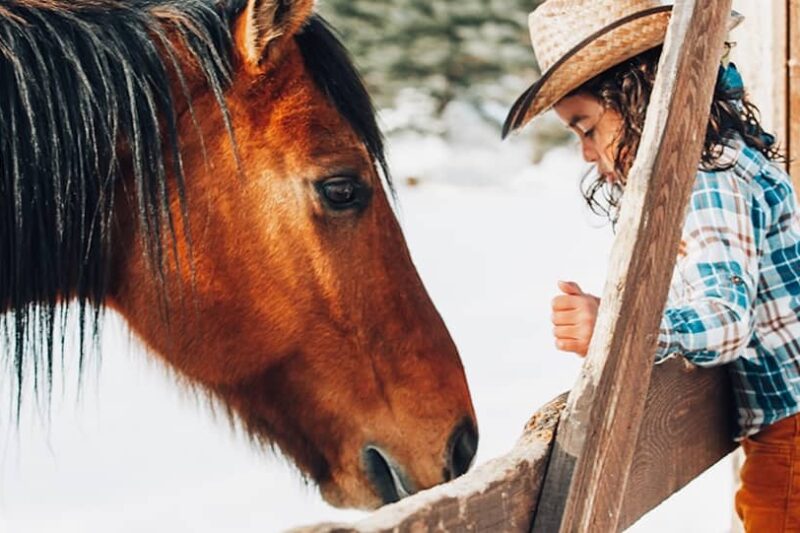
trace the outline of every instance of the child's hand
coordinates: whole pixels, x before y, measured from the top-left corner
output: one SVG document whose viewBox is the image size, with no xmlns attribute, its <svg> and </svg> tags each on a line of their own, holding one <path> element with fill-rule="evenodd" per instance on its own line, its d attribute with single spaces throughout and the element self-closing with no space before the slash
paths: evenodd
<svg viewBox="0 0 800 533">
<path fill-rule="evenodd" d="M 562 351 L 572 352 L 582 356 L 586 356 L 593 332 L 601 299 L 589 294 L 585 294 L 575 282 L 559 282 L 559 288 L 563 294 L 556 297 L 552 303 L 552 319 L 557 348 Z"/>
</svg>

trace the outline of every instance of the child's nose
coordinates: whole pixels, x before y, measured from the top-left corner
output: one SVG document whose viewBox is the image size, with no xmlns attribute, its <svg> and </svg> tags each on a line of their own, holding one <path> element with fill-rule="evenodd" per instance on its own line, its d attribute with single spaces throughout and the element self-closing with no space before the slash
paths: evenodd
<svg viewBox="0 0 800 533">
<path fill-rule="evenodd" d="M 583 139 L 581 143 L 582 149 L 582 155 L 584 160 L 588 163 L 595 163 L 599 160 L 598 154 L 596 150 L 590 140 Z"/>
</svg>

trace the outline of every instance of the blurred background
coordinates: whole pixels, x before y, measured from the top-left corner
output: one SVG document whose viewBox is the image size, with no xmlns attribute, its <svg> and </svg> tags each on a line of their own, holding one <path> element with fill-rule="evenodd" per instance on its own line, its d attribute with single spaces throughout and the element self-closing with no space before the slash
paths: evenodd
<svg viewBox="0 0 800 533">
<path fill-rule="evenodd" d="M 463 127 L 467 121 L 473 134 L 480 129 L 496 139 L 511 103 L 540 75 L 528 38 L 527 15 L 542 0 L 465 0 L 460 2 L 404 0 L 385 2 L 370 0 L 327 0 L 319 3 L 319 10 L 336 28 L 354 57 L 382 115 L 384 131 L 393 140 L 408 140 L 427 136 L 441 139 L 449 143 L 465 141 Z M 531 126 L 527 138 L 532 162 L 539 163 L 550 148 L 565 144 L 570 137 L 568 133 L 551 115 Z M 480 181 L 498 178 L 469 176 Z M 471 181 L 460 175 L 459 182 Z"/>
<path fill-rule="evenodd" d="M 503 454 L 512 447 L 526 421 L 537 408 L 573 385 L 580 366 L 578 358 L 555 351 L 551 337 L 550 304 L 558 280 L 574 280 L 590 293 L 601 294 L 613 233 L 608 224 L 587 212 L 577 186 L 587 167 L 579 158 L 575 139 L 549 114 L 507 142 L 500 142 L 500 126 L 513 100 L 539 75 L 528 38 L 527 15 L 539 2 L 531 0 L 321 0 L 318 7 L 341 34 L 361 70 L 379 109 L 399 198 L 398 213 L 419 271 L 460 349 L 476 406 L 481 435 L 478 463 Z M 330 509 L 278 454 L 256 450 L 201 401 L 181 389 L 172 376 L 139 346 L 116 316 L 107 319 L 102 342 L 103 358 L 93 357 L 82 387 L 74 377 L 77 362 L 65 361 L 49 413 L 29 402 L 18 427 L 8 409 L 0 409 L 0 533 L 277 531 L 321 521 L 348 521 L 362 514 Z M 728 532 L 734 528 L 732 501 L 736 485 L 732 460 L 728 458 L 633 527 L 632 532 Z M 736 0 L 737 8 L 751 18 L 736 35 L 746 77 L 770 125 L 770 73 L 757 70 L 770 53 L 769 1 Z M 9 388 L 1 379 L 0 392 Z"/>
</svg>

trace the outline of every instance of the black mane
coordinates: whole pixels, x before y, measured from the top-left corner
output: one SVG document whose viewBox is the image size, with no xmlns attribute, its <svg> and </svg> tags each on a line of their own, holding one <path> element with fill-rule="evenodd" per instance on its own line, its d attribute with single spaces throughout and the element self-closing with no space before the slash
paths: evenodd
<svg viewBox="0 0 800 533">
<path fill-rule="evenodd" d="M 178 96 L 192 104 L 176 54 L 177 45 L 189 51 L 214 93 L 235 147 L 234 133 L 225 105 L 224 92 L 231 82 L 233 49 L 230 24 L 246 4 L 245 0 L 7 0 L 0 4 L 0 219 L 0 303 L 7 312 L 0 320 L 6 343 L 4 351 L 15 374 L 15 404 L 20 407 L 26 369 L 32 372 L 34 390 L 49 392 L 52 380 L 54 353 L 60 347 L 63 360 L 64 339 L 69 311 L 64 302 L 76 300 L 81 365 L 87 340 L 97 341 L 98 327 L 110 285 L 112 222 L 121 202 L 115 195 L 125 170 L 134 177 L 125 194 L 138 209 L 136 218 L 154 276 L 163 281 L 164 244 L 176 245 L 176 226 L 168 208 L 167 177 L 170 164 L 186 222 L 184 183 L 187 178 L 182 171 L 175 105 Z M 311 75 L 361 139 L 388 179 L 382 140 L 371 101 L 344 48 L 322 20 L 315 16 L 296 38 Z M 169 75 L 177 76 L 184 94 L 172 95 Z M 173 44 L 166 38 L 168 30 L 183 41 Z"/>
</svg>

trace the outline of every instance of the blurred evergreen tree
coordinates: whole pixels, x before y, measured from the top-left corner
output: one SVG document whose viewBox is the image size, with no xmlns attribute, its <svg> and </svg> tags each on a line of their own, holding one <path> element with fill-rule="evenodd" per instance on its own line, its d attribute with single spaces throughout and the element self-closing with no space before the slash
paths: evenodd
<svg viewBox="0 0 800 533">
<path fill-rule="evenodd" d="M 440 115 L 450 103 L 456 100 L 470 104 L 485 117 L 496 123 L 501 120 L 499 112 L 489 113 L 491 104 L 506 109 L 538 73 L 528 37 L 527 15 L 543 0 L 320 0 L 319 10 L 338 30 L 357 63 L 379 107 L 392 108 L 402 90 L 412 89 L 431 99 L 434 114 Z"/>
</svg>

